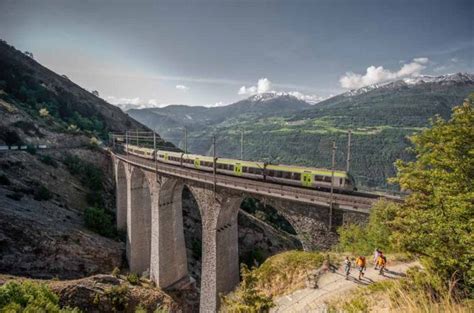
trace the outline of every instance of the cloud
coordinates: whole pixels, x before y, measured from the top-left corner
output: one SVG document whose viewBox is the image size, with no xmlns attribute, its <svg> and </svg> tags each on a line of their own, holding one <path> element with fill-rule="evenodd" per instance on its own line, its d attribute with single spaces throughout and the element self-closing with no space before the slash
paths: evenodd
<svg viewBox="0 0 474 313">
<path fill-rule="evenodd" d="M 414 57 L 413 62 L 417 63 L 424 64 L 428 63 L 429 59 L 425 57 L 421 57 L 419 58 L 415 58 Z"/>
<path fill-rule="evenodd" d="M 142 101 L 140 97 L 130 98 L 120 97 L 108 96 L 104 99 L 108 102 L 118 107 L 124 111 L 124 112 L 130 109 L 140 109 L 147 108 L 160 107 L 164 106 L 163 104 L 159 104 L 157 100 L 155 99 L 150 99 L 147 101 L 143 100 Z"/>
<path fill-rule="evenodd" d="M 366 73 L 364 75 L 348 72 L 343 76 L 341 77 L 339 81 L 342 87 L 348 89 L 356 89 L 365 86 L 380 83 L 411 76 L 418 76 L 422 70 L 426 68 L 425 64 L 429 63 L 429 59 L 425 57 L 419 57 L 421 58 L 416 58 L 411 62 L 403 65 L 398 71 L 394 72 L 384 68 L 383 66 L 371 66 L 366 69 Z"/>
<path fill-rule="evenodd" d="M 176 84 L 176 89 L 183 91 L 185 91 L 189 90 L 189 87 L 188 87 L 184 85 L 178 84 L 177 86 Z"/>
<path fill-rule="evenodd" d="M 288 94 L 297 98 L 297 99 L 305 101 L 311 104 L 315 104 L 324 100 L 328 98 L 312 94 L 304 94 L 300 92 L 296 91 L 290 91 L 292 92 L 288 92 Z"/>
<path fill-rule="evenodd" d="M 243 86 L 238 90 L 238 94 L 241 95 L 252 95 L 264 93 L 268 92 L 271 90 L 272 84 L 270 80 L 266 78 L 260 78 L 257 83 L 257 86 L 248 86 L 250 87 Z"/>
</svg>

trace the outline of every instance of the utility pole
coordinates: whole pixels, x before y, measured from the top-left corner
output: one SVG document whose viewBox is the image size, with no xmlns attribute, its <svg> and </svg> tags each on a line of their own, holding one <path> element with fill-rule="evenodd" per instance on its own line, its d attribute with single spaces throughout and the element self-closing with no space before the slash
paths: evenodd
<svg viewBox="0 0 474 313">
<path fill-rule="evenodd" d="M 334 184 L 335 164 L 336 144 L 334 140 L 333 142 L 332 149 L 332 158 L 331 177 L 331 185 L 330 194 L 331 198 L 329 214 L 329 231 L 331 231 L 332 227 L 332 217 L 333 213 L 334 197 Z"/>
<path fill-rule="evenodd" d="M 213 174 L 214 188 L 214 196 L 216 199 L 216 138 L 214 134 L 213 139 Z"/>
<path fill-rule="evenodd" d="M 136 129 L 136 140 L 137 148 L 139 146 L 138 131 L 138 129 Z"/>
<path fill-rule="evenodd" d="M 126 131 L 125 134 L 125 143 L 127 156 L 128 158 L 128 139 L 129 141 L 128 136 L 128 131 Z"/>
<path fill-rule="evenodd" d="M 349 130 L 348 133 L 348 138 L 347 151 L 347 155 L 346 162 L 347 160 L 346 167 L 346 172 L 349 172 L 350 167 L 351 149 L 351 130 Z"/>
<path fill-rule="evenodd" d="M 186 155 L 187 153 L 187 129 L 188 128 L 184 127 L 184 151 Z"/>
<path fill-rule="evenodd" d="M 243 150 L 244 136 L 244 132 L 245 131 L 241 130 L 240 147 L 241 145 L 240 149 L 241 147 L 240 152 L 240 160 L 243 160 Z"/>
</svg>

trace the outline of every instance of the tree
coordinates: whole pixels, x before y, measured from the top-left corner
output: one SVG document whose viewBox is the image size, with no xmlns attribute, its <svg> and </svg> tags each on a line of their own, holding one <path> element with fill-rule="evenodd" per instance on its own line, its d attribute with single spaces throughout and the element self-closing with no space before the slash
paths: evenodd
<svg viewBox="0 0 474 313">
<path fill-rule="evenodd" d="M 412 162 L 396 161 L 397 177 L 391 180 L 401 185 L 401 189 L 411 191 L 393 223 L 393 233 L 392 238 L 402 249 L 420 255 L 426 268 L 445 281 L 455 278 L 459 281 L 457 286 L 471 293 L 474 289 L 474 238 L 472 231 L 474 220 L 474 115 L 473 107 L 474 93 L 462 105 L 454 108 L 450 120 L 446 121 L 438 117 L 432 120 L 432 127 L 410 138 L 417 159 Z"/>
<path fill-rule="evenodd" d="M 24 54 L 32 59 L 34 59 L 33 53 L 28 51 L 25 51 Z"/>
<path fill-rule="evenodd" d="M 45 108 L 41 108 L 39 111 L 39 115 L 42 117 L 48 117 L 49 115 L 49 111 Z"/>
<path fill-rule="evenodd" d="M 94 96 L 99 97 L 99 92 L 96 90 L 94 90 L 90 92 L 94 95 Z"/>
</svg>

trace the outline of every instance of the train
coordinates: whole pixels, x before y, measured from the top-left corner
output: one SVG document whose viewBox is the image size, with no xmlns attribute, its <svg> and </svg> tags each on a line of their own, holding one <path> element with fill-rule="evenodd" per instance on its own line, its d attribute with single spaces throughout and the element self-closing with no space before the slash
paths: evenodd
<svg viewBox="0 0 474 313">
<path fill-rule="evenodd" d="M 335 170 L 333 175 L 331 169 L 325 169 L 299 166 L 285 165 L 225 158 L 216 158 L 216 172 L 219 174 L 242 177 L 251 179 L 288 185 L 299 186 L 322 190 L 329 190 L 332 186 L 335 190 L 356 191 L 355 181 L 351 175 L 344 171 Z M 213 157 L 207 156 L 162 150 L 156 150 L 156 161 L 164 163 L 189 168 L 201 171 L 210 172 L 214 172 L 214 164 Z M 141 147 L 130 145 L 123 145 L 126 152 L 143 158 L 155 160 L 155 150 L 150 148 Z"/>
</svg>

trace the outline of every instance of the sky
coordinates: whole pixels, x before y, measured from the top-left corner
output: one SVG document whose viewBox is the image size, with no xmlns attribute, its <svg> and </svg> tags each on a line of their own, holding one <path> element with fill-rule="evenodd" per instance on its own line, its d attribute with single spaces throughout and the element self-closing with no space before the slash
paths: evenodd
<svg viewBox="0 0 474 313">
<path fill-rule="evenodd" d="M 312 103 L 351 89 L 417 75 L 438 75 L 457 72 L 474 72 L 474 0 L 452 0 L 384 0 L 266 1 L 260 0 L 242 1 L 160 1 L 84 0 L 78 1 L 40 0 L 0 0 L 0 38 L 22 51 L 31 51 L 36 60 L 59 74 L 64 74 L 87 90 L 97 90 L 102 98 L 114 104 L 128 104 L 121 108 L 160 106 L 178 104 L 214 106 L 230 104 L 254 94 L 272 91 L 287 92 Z"/>
</svg>

